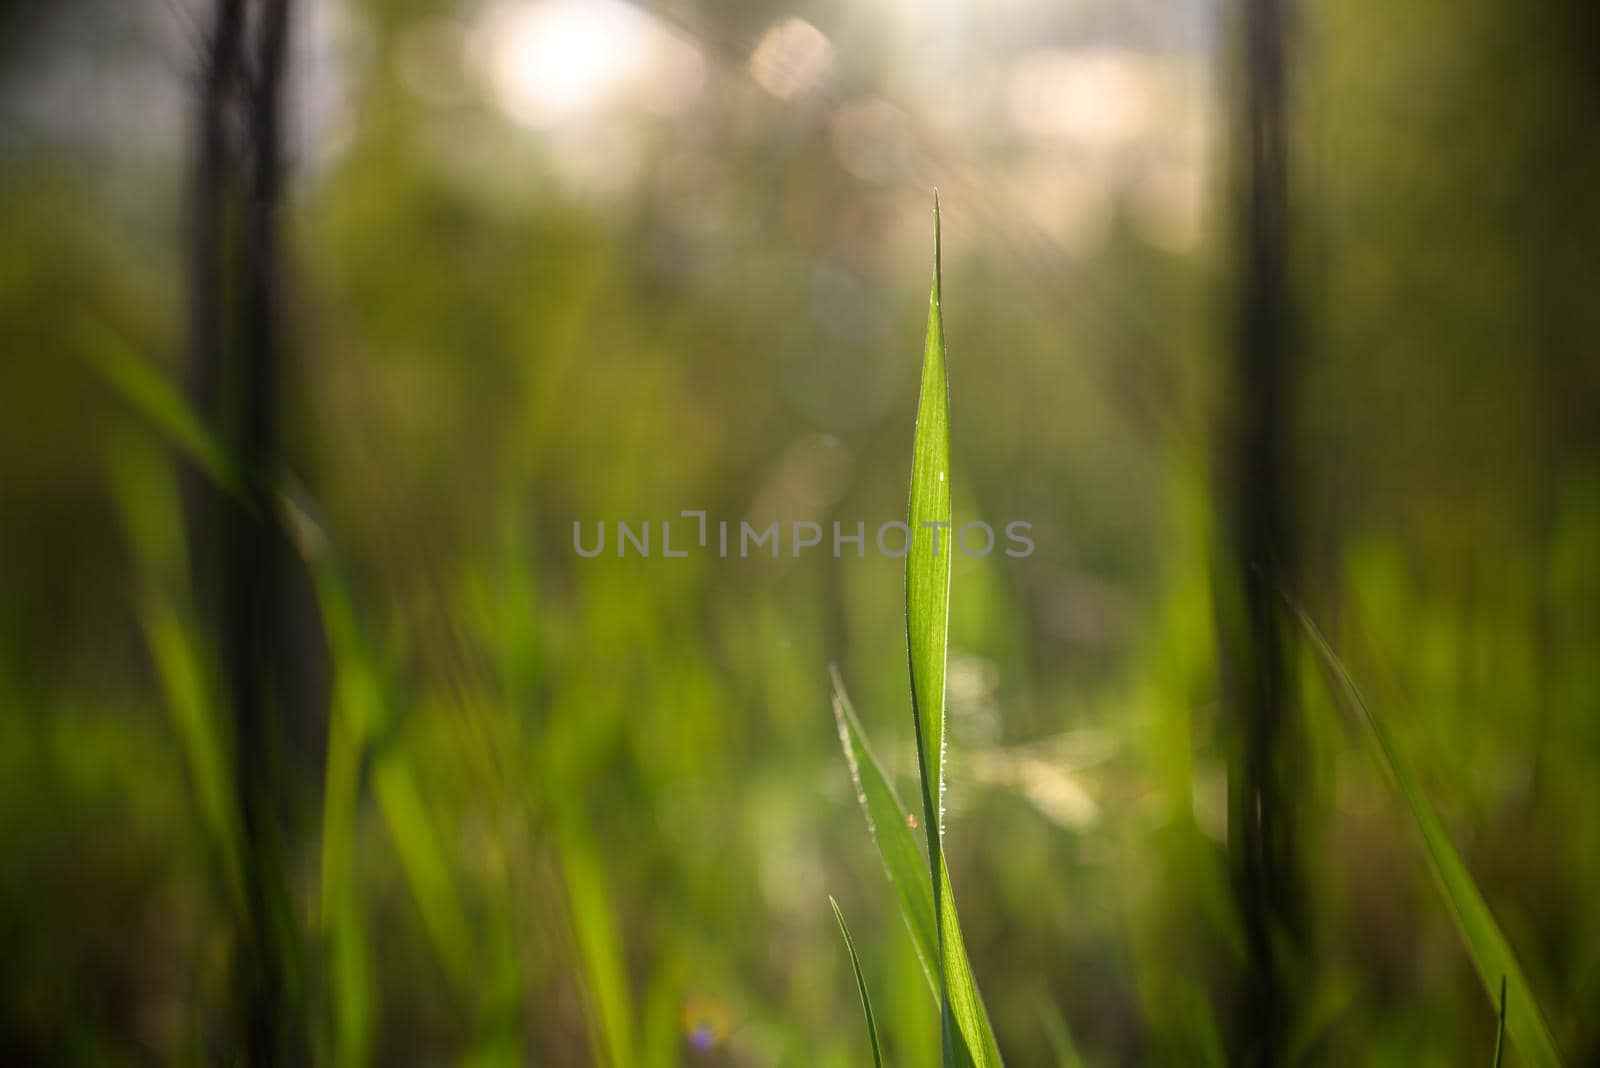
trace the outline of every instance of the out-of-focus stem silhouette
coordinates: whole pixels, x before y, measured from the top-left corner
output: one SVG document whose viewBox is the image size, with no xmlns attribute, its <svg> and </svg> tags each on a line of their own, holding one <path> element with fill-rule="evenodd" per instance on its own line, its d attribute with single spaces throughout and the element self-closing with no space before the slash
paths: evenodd
<svg viewBox="0 0 1600 1068">
<path fill-rule="evenodd" d="M 280 783 L 282 681 L 277 643 L 282 631 L 282 538 L 272 474 L 277 457 L 276 416 L 280 357 L 278 211 L 284 171 L 281 122 L 290 0 L 217 0 L 199 90 L 193 199 L 190 330 L 192 393 L 197 406 L 213 421 L 244 474 L 245 500 L 191 487 L 197 593 L 205 594 L 214 578 L 218 597 L 206 607 L 219 635 L 222 689 L 232 715 L 237 800 L 244 837 L 242 914 L 238 918 L 237 986 L 246 1059 L 251 1066 L 304 1063 L 305 1053 L 298 943 L 287 881 Z"/>
<path fill-rule="evenodd" d="M 1281 1064 L 1294 1011 L 1295 961 L 1302 946 L 1301 892 L 1296 851 L 1295 775 L 1298 747 L 1291 669 L 1277 611 L 1279 585 L 1289 585 L 1294 560 L 1287 466 L 1291 445 L 1293 345 L 1289 256 L 1285 0 L 1242 0 L 1241 103 L 1238 113 L 1238 303 L 1230 462 L 1224 465 L 1230 575 L 1226 575 L 1224 643 L 1233 743 L 1229 780 L 1229 847 L 1236 898 L 1244 929 L 1246 958 L 1237 996 L 1232 1063 L 1254 1066 Z"/>
</svg>

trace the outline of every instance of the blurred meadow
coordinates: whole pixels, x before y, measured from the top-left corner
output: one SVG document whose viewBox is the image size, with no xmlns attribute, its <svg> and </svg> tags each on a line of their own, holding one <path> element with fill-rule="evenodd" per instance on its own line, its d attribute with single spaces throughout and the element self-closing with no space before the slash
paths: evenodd
<svg viewBox="0 0 1600 1068">
<path fill-rule="evenodd" d="M 1517 1027 L 1540 1012 L 1565 1064 L 1600 1065 L 1600 10 L 1589 0 L 853 0 L 485 0 L 7 0 L 0 9 L 0 1062 L 11 1064 L 867 1065 L 858 986 L 828 896 L 847 918 L 888 1064 L 938 1065 L 941 1015 L 861 814 L 829 698 L 834 664 L 900 797 L 917 797 L 919 764 L 907 682 L 906 562 L 872 551 L 738 556 L 579 555 L 573 525 L 717 521 L 880 525 L 905 520 L 939 189 L 954 521 L 1031 522 L 1032 555 L 952 556 L 944 852 L 997 1044 L 1012 1065 L 1491 1065 L 1500 979 L 1477 953 L 1438 843 L 1449 841 L 1516 957 L 1505 1064 L 1546 1065 Z M 1384 750 L 1287 603 L 1304 606 L 1380 721 Z M 213 85 L 219 17 L 233 8 L 245 46 L 228 85 Z M 279 121 L 256 109 L 280 76 Z"/>
</svg>

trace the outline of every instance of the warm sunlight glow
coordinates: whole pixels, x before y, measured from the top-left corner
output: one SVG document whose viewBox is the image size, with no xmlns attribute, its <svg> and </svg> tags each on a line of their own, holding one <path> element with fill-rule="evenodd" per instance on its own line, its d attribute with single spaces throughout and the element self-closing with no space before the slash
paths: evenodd
<svg viewBox="0 0 1600 1068">
<path fill-rule="evenodd" d="M 1056 138 L 1075 141 L 1090 149 L 1118 148 L 1137 139 L 1147 131 L 1154 117 L 1159 77 L 1153 61 L 1146 56 L 1119 49 L 1044 50 L 1027 56 L 1017 67 L 1010 84 L 1010 109 L 1013 122 L 1025 134 L 1042 139 Z"/>
<path fill-rule="evenodd" d="M 673 33 L 648 14 L 617 0 L 549 0 L 532 4 L 505 4 L 492 9 L 479 24 L 474 47 L 475 58 L 483 65 L 497 102 L 516 119 L 535 126 L 548 126 L 586 117 L 618 104 L 643 97 L 646 111 L 674 110 L 697 91 L 705 75 L 698 48 Z"/>
</svg>

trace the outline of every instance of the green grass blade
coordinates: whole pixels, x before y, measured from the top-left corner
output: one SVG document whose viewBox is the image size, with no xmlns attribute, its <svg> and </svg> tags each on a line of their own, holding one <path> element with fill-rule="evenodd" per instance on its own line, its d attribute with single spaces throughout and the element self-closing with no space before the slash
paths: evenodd
<svg viewBox="0 0 1600 1068">
<path fill-rule="evenodd" d="M 1038 1007 L 1041 1022 L 1057 1068 L 1084 1068 L 1084 1062 L 1072 1037 L 1070 1029 L 1058 1006 L 1047 996 L 1041 992 L 1038 996 Z"/>
<path fill-rule="evenodd" d="M 1380 719 L 1375 715 L 1351 676 L 1315 623 L 1303 609 L 1291 602 L 1292 609 L 1335 688 L 1357 721 L 1403 797 L 1420 832 L 1433 871 L 1488 996 L 1494 999 L 1497 980 L 1508 985 L 1511 996 L 1504 1014 L 1504 1028 L 1520 1052 L 1524 1063 L 1538 1068 L 1559 1068 L 1563 1063 L 1549 1028 L 1509 943 L 1490 910 L 1482 894 L 1445 832 L 1444 826 L 1420 786 L 1413 771 Z"/>
<path fill-rule="evenodd" d="M 327 553 L 306 553 L 340 674 L 330 741 L 330 789 L 325 801 L 325 835 L 320 903 L 325 923 L 347 911 L 344 900 L 353 850 L 353 822 L 359 787 L 357 773 L 381 705 L 371 661 L 356 631 L 343 578 Z M 424 926 L 454 984 L 464 993 L 471 991 L 474 968 L 470 926 L 450 874 L 450 866 L 404 755 L 389 753 L 376 760 L 372 787 L 423 917 Z M 125 400 L 147 417 L 170 445 L 194 463 L 221 489 L 243 500 L 247 497 L 238 465 L 169 381 L 109 330 L 86 329 L 81 347 L 85 358 Z M 217 799 L 224 794 L 219 746 L 204 715 L 197 662 L 173 613 L 160 602 L 152 602 L 145 611 L 145 627 L 193 769 L 209 824 L 222 824 L 236 817 Z M 235 896 L 239 897 L 236 832 L 218 831 Z M 287 513 L 298 514 L 300 505 L 286 497 Z"/>
<path fill-rule="evenodd" d="M 897 895 L 901 913 L 937 1002 L 939 995 L 938 934 L 928 862 L 921 846 L 917 843 L 912 816 L 899 799 L 869 744 L 837 670 L 833 670 L 833 708 L 845 757 L 856 786 L 858 800 L 890 881 Z"/>
<path fill-rule="evenodd" d="M 1002 1061 L 987 1013 L 970 967 L 956 910 L 947 866 L 942 851 L 939 856 L 941 892 L 938 904 L 945 996 L 942 1024 L 947 1063 L 985 1068 L 1002 1065 Z"/>
<path fill-rule="evenodd" d="M 359 923 L 359 889 L 355 882 L 357 834 L 363 767 L 369 768 L 371 792 L 422 920 L 423 929 L 462 1004 L 470 1004 L 482 980 L 477 941 L 442 838 L 414 771 L 410 739 L 400 738 L 378 747 L 377 738 L 393 729 L 396 714 L 379 653 L 359 623 L 350 582 L 325 536 L 307 511 L 313 505 L 284 496 L 285 515 L 299 516 L 303 530 L 315 529 L 315 536 L 302 536 L 298 543 L 308 566 L 335 670 L 325 774 L 320 902 L 324 924 Z M 358 1036 L 367 1009 L 358 1005 L 355 988 L 337 991 L 352 1037 Z M 366 936 L 347 927 L 323 932 L 339 944 L 334 954 L 359 952 Z"/>
<path fill-rule="evenodd" d="M 243 863 L 244 835 L 237 809 L 232 802 L 234 794 L 230 745 L 216 714 L 216 701 L 204 658 L 176 609 L 167 599 L 152 593 L 141 608 L 140 619 L 193 784 L 202 821 L 217 847 L 232 906 L 241 911 L 246 907 Z"/>
<path fill-rule="evenodd" d="M 378 755 L 373 762 L 372 783 L 374 795 L 396 851 L 404 875 L 414 895 L 424 927 L 454 988 L 468 1004 L 480 972 L 472 929 L 452 875 L 452 868 L 430 811 L 411 768 L 410 754 L 402 749 L 390 749 Z"/>
<path fill-rule="evenodd" d="M 372 981 L 371 953 L 357 868 L 360 810 L 363 791 L 363 770 L 384 703 L 380 670 L 358 625 L 349 589 L 329 552 L 310 556 L 310 567 L 334 670 L 324 777 L 319 927 L 326 944 L 328 1001 L 331 1012 L 331 1061 L 341 1064 L 370 1064 L 376 1033 L 376 990 Z"/>
<path fill-rule="evenodd" d="M 830 896 L 829 901 L 846 945 L 857 984 L 872 1050 L 874 1068 L 882 1068 L 882 1056 L 876 1023 L 864 975 L 853 939 L 842 913 L 836 901 Z"/>
<path fill-rule="evenodd" d="M 914 443 L 909 506 L 910 548 L 906 560 L 906 609 L 913 715 L 916 728 L 922 795 L 940 950 L 942 998 L 941 1029 L 946 1063 L 972 1064 L 982 1068 L 1002 1062 L 968 962 L 942 848 L 945 737 L 944 718 L 953 532 L 949 470 L 950 440 L 949 388 L 941 302 L 941 240 L 938 201 L 934 198 L 935 260 Z"/>
<path fill-rule="evenodd" d="M 1500 987 L 1499 1014 L 1493 1068 L 1501 1068 L 1503 1060 L 1506 1025 L 1506 1017 L 1507 985 L 1506 978 L 1502 975 Z"/>
<path fill-rule="evenodd" d="M 635 1063 L 634 1012 L 622 944 L 616 928 L 614 901 L 607 884 L 598 846 L 587 828 L 572 816 L 558 817 L 556 830 L 562 869 L 566 884 L 572 927 L 582 968 L 585 1005 L 597 1062 L 616 1068 L 627 1068 Z"/>
<path fill-rule="evenodd" d="M 168 379 L 144 360 L 126 343 L 110 330 L 90 325 L 81 328 L 81 351 L 85 359 L 119 395 L 148 419 L 181 452 L 221 488 L 241 500 L 248 499 L 244 480 L 232 458 Z"/>
<path fill-rule="evenodd" d="M 223 712 L 212 660 L 189 606 L 186 567 L 186 543 L 179 523 L 179 490 L 163 452 L 137 436 L 115 440 L 107 458 L 114 500 L 134 558 L 141 590 L 136 596 L 138 619 L 190 781 L 199 820 L 215 848 L 230 904 L 242 914 L 244 909 L 243 829 L 235 802 L 231 726 Z"/>
<path fill-rule="evenodd" d="M 949 472 L 949 390 L 941 306 L 939 215 L 935 204 L 936 260 L 930 302 L 914 442 L 908 520 L 912 538 L 906 561 L 906 607 L 913 714 L 916 726 L 925 820 L 930 856 L 937 856 L 942 828 L 945 681 L 951 571 L 951 506 Z"/>
</svg>

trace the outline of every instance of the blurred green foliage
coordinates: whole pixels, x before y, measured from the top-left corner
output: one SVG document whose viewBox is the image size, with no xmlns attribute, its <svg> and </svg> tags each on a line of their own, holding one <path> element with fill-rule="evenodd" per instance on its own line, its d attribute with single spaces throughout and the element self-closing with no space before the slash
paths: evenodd
<svg viewBox="0 0 1600 1068">
<path fill-rule="evenodd" d="M 938 1009 L 860 820 L 828 712 L 830 660 L 850 679 L 883 764 L 905 797 L 918 771 L 906 690 L 903 562 L 885 557 L 579 559 L 571 524 L 676 516 L 879 524 L 902 515 L 918 377 L 927 189 L 944 197 L 955 517 L 1032 521 L 1034 556 L 953 559 L 947 855 L 974 972 L 1011 1063 L 1224 1064 L 1229 971 L 1241 950 L 1225 866 L 1226 751 L 1213 600 L 1216 428 L 1226 415 L 1228 252 L 1225 17 L 1209 4 L 673 4 L 606 15 L 603 54 L 679 55 L 663 83 L 552 117 L 526 109 L 585 87 L 581 32 L 555 53 L 472 5 L 356 1 L 304 7 L 297 31 L 284 454 L 300 552 L 291 650 L 304 675 L 280 702 L 292 884 L 319 1057 L 326 1063 L 864 1064 L 859 998 L 826 899 L 845 901 L 889 1063 L 937 1063 Z M 1301 5 L 1295 40 L 1293 243 L 1302 343 L 1292 481 L 1308 604 L 1374 704 L 1513 948 L 1568 1064 L 1600 1057 L 1600 727 L 1593 652 L 1600 642 L 1600 69 L 1591 4 L 1349 0 Z M 213 649 L 190 575 L 176 463 L 197 432 L 155 394 L 183 380 L 185 140 L 202 5 L 0 5 L 0 398 L 0 944 L 0 1059 L 10 1063 L 217 1062 L 234 1046 L 235 817 Z M 1441 903 L 1405 807 L 1307 670 L 1305 801 L 1314 960 L 1296 1039 L 1310 1061 L 1419 1066 L 1485 1063 L 1497 1017 Z M 1097 110 L 1029 112 L 1039 83 L 1070 97 L 1088 77 Z M 1104 118 L 1137 97 L 1137 135 Z"/>
</svg>

